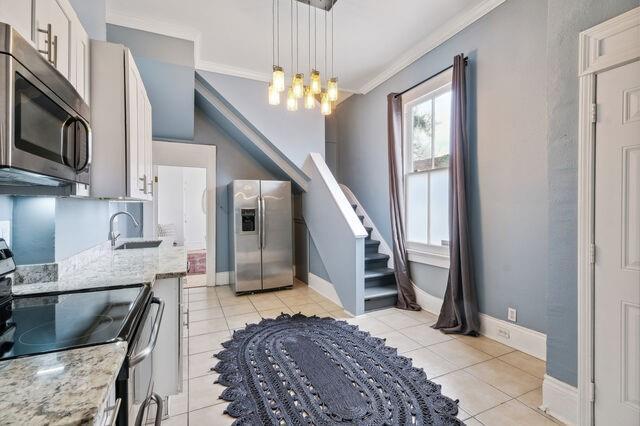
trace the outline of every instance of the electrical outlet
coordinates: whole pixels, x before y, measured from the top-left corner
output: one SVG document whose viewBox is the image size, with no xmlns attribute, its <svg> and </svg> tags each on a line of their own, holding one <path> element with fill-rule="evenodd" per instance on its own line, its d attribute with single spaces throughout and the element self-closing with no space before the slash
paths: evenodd
<svg viewBox="0 0 640 426">
<path fill-rule="evenodd" d="M 508 313 L 507 317 L 509 321 L 516 322 L 517 314 L 517 312 L 515 308 L 508 307 Z"/>
<path fill-rule="evenodd" d="M 500 327 L 498 327 L 498 336 L 502 337 L 506 339 L 510 339 L 510 334 L 508 330 L 504 328 Z"/>
</svg>

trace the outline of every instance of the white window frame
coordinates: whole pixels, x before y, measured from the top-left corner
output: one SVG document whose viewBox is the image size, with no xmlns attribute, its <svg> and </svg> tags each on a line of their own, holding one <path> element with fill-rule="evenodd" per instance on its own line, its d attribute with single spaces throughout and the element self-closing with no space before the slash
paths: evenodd
<svg viewBox="0 0 640 426">
<path fill-rule="evenodd" d="M 402 95 L 402 115 L 403 159 L 403 176 L 405 192 L 404 197 L 405 210 L 404 221 L 406 226 L 407 220 L 408 199 L 406 191 L 407 183 L 407 177 L 412 174 L 429 173 L 429 171 L 417 172 L 413 172 L 412 161 L 411 155 L 412 150 L 409 132 L 411 127 L 407 125 L 408 113 L 407 107 L 411 107 L 417 101 L 427 95 L 432 95 L 447 91 L 451 89 L 452 74 L 452 68 L 439 74 L 428 80 L 406 93 Z M 450 264 L 449 253 L 449 248 L 445 246 L 437 246 L 405 240 L 409 261 L 421 263 L 448 269 Z M 427 232 L 429 232 L 429 225 L 427 225 Z"/>
</svg>

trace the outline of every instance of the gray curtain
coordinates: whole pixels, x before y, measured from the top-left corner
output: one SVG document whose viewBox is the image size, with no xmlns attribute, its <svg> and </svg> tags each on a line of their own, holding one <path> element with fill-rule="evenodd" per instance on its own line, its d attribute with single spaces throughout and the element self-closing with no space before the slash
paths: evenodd
<svg viewBox="0 0 640 426">
<path fill-rule="evenodd" d="M 403 215 L 404 205 L 403 179 L 402 108 L 401 97 L 395 94 L 388 94 L 388 151 L 389 173 L 389 192 L 393 247 L 393 254 L 395 275 L 398 291 L 396 308 L 410 310 L 421 310 L 417 303 L 408 265 L 407 253 L 405 247 Z"/>
<path fill-rule="evenodd" d="M 466 175 L 465 165 L 467 145 L 466 112 L 466 86 L 465 59 L 463 55 L 459 55 L 454 58 L 452 85 L 452 104 L 450 150 L 449 179 L 450 186 L 449 193 L 450 266 L 448 281 L 443 303 L 439 317 L 434 327 L 446 333 L 454 333 L 472 335 L 477 335 L 480 329 L 470 236 L 469 221 L 467 210 Z"/>
</svg>

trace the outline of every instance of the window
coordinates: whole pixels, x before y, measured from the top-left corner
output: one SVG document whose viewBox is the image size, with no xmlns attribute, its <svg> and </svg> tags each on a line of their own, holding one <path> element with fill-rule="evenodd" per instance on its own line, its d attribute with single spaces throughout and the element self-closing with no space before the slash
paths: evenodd
<svg viewBox="0 0 640 426">
<path fill-rule="evenodd" d="M 410 259 L 445 266 L 441 263 L 448 257 L 449 233 L 448 213 L 449 205 L 449 156 L 451 97 L 451 71 L 447 71 L 420 85 L 403 96 L 403 131 L 405 164 L 406 236 Z"/>
</svg>

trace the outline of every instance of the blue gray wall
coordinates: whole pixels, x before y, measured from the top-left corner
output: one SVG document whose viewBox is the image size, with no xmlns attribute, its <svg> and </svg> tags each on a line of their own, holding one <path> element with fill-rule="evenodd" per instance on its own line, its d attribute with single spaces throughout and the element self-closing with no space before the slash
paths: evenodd
<svg viewBox="0 0 640 426">
<path fill-rule="evenodd" d="M 207 145 L 215 145 L 217 162 L 216 167 L 216 202 L 217 206 L 216 219 L 216 272 L 229 271 L 228 240 L 228 211 L 227 184 L 236 179 L 276 179 L 273 175 L 257 161 L 229 135 L 213 121 L 200 109 L 195 108 L 195 133 L 193 143 Z"/>
<path fill-rule="evenodd" d="M 547 6 L 545 1 L 509 0 L 489 14 L 364 96 L 353 95 L 338 106 L 338 166 L 340 180 L 350 187 L 374 221 L 387 242 L 391 242 L 388 203 L 388 179 L 386 125 L 387 93 L 402 91 L 450 65 L 455 55 L 462 52 L 469 56 L 468 68 L 470 169 L 469 174 L 470 209 L 480 310 L 492 316 L 506 320 L 507 307 L 512 306 L 518 310 L 518 324 L 544 332 L 547 327 L 544 314 L 547 267 L 547 230 L 546 121 L 546 101 L 540 89 L 545 87 L 546 71 L 546 26 Z M 443 296 L 446 284 L 447 270 L 420 264 L 411 264 L 413 278 L 419 287 L 436 296 Z"/>
<path fill-rule="evenodd" d="M 157 139 L 175 139 L 192 140 L 194 135 L 194 43 L 190 41 L 115 25 L 107 24 L 107 39 L 111 42 L 123 44 L 130 48 L 140 72 L 152 106 L 153 126 L 153 136 Z"/>
<path fill-rule="evenodd" d="M 547 368 L 550 375 L 572 385 L 577 383 L 576 227 L 577 159 L 578 32 L 639 5 L 638 0 L 552 0 L 544 1 L 510 0 L 364 96 L 353 96 L 338 106 L 338 176 L 353 190 L 385 237 L 390 242 L 387 184 L 387 166 L 386 143 L 386 95 L 409 87 L 448 65 L 455 54 L 462 52 L 469 56 L 468 76 L 469 80 L 470 212 L 480 309 L 491 316 L 505 319 L 508 305 L 518 308 L 518 324 L 547 333 Z M 442 297 L 446 285 L 447 270 L 419 264 L 410 264 L 416 284 L 427 292 Z"/>
<path fill-rule="evenodd" d="M 91 39 L 102 40 L 106 40 L 106 0 L 69 0 L 72 6 L 76 12 L 83 26 Z"/>
<path fill-rule="evenodd" d="M 547 302 L 546 313 L 549 326 L 547 332 L 547 370 L 550 375 L 573 385 L 577 383 L 577 199 L 578 129 L 577 125 L 578 109 L 578 33 L 640 5 L 639 0 L 548 0 L 547 60 L 548 64 L 546 84 L 548 128 L 548 149 L 547 156 L 549 201 L 548 214 L 549 269 L 547 287 Z"/>
<path fill-rule="evenodd" d="M 317 108 L 311 111 L 301 108 L 295 112 L 288 112 L 283 103 L 278 106 L 270 106 L 267 101 L 267 83 L 263 82 L 198 70 L 198 74 L 202 77 L 245 118 L 276 147 L 294 163 L 301 168 L 310 152 L 318 152 L 324 156 L 325 150 L 325 130 L 324 117 L 319 112 Z"/>
</svg>

